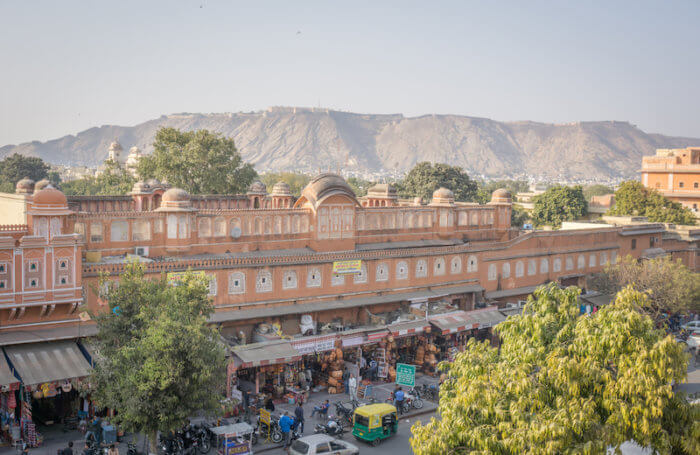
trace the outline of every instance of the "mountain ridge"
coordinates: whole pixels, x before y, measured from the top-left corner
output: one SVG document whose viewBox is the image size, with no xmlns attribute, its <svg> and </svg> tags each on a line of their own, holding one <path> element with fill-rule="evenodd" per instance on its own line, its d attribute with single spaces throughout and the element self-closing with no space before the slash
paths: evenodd
<svg viewBox="0 0 700 455">
<path fill-rule="evenodd" d="M 55 164 L 96 166 L 106 158 L 109 145 L 115 138 L 127 149 L 135 144 L 148 153 L 155 133 L 160 127 L 167 126 L 188 130 L 205 128 L 233 137 L 244 159 L 253 163 L 259 171 L 278 171 L 293 170 L 312 173 L 326 167 L 339 168 L 357 173 L 407 171 L 418 161 L 431 161 L 459 165 L 469 172 L 494 177 L 523 176 L 556 179 L 580 179 L 584 178 L 617 179 L 637 176 L 642 156 L 653 154 L 656 148 L 683 147 L 700 144 L 700 139 L 668 136 L 645 132 L 626 121 L 586 121 L 557 124 L 529 121 L 501 122 L 486 118 L 449 114 L 428 114 L 408 118 L 400 114 L 364 114 L 316 108 L 273 107 L 263 111 L 231 113 L 178 113 L 166 115 L 131 126 L 105 125 L 44 142 L 36 141 L 0 147 L 0 158 L 15 153 L 36 156 Z"/>
</svg>

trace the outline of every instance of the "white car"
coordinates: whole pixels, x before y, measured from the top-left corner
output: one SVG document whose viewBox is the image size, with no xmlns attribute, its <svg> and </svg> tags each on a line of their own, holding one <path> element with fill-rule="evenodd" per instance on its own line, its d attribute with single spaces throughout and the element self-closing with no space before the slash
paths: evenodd
<svg viewBox="0 0 700 455">
<path fill-rule="evenodd" d="M 681 324 L 681 328 L 685 329 L 691 332 L 698 330 L 700 330 L 700 320 L 694 320 L 682 325 Z"/>
<path fill-rule="evenodd" d="M 339 455 L 358 455 L 360 451 L 358 447 L 348 442 L 334 438 L 324 434 L 313 434 L 315 435 L 306 436 L 298 439 L 293 442 L 290 448 L 290 454 L 297 455 L 314 455 L 318 454 Z"/>
</svg>

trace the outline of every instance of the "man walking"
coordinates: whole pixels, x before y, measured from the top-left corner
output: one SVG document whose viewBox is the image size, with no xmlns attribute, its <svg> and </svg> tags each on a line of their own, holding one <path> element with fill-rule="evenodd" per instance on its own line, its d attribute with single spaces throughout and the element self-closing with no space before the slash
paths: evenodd
<svg viewBox="0 0 700 455">
<path fill-rule="evenodd" d="M 295 409 L 295 425 L 298 425 L 300 429 L 299 431 L 302 436 L 304 433 L 304 424 L 305 420 L 304 417 L 303 402 L 301 399 Z"/>
<path fill-rule="evenodd" d="M 398 387 L 394 394 L 394 405 L 397 409 L 398 413 L 400 414 L 402 413 L 403 403 L 405 396 L 405 395 L 401 387 Z"/>
<path fill-rule="evenodd" d="M 284 445 L 284 449 L 287 451 L 291 443 L 291 428 L 294 423 L 294 421 L 289 415 L 288 411 L 284 411 L 282 417 L 280 417 L 279 422 L 280 429 L 283 435 Z"/>
<path fill-rule="evenodd" d="M 357 388 L 357 382 L 355 377 L 354 374 L 351 374 L 348 380 L 349 394 L 352 399 L 356 399 L 357 398 L 356 394 Z"/>
</svg>

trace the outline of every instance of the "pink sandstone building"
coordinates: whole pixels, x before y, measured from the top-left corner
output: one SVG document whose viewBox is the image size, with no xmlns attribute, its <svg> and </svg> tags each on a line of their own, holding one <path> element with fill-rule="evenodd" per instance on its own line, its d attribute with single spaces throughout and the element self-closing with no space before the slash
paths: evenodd
<svg viewBox="0 0 700 455">
<path fill-rule="evenodd" d="M 416 345 L 410 338 L 431 332 L 458 346 L 469 336 L 487 336 L 490 327 L 504 319 L 505 304 L 521 301 L 539 285 L 549 282 L 586 287 L 585 277 L 628 254 L 638 258 L 663 250 L 698 270 L 697 232 L 675 235 L 665 225 L 641 221 L 618 225 L 586 225 L 573 230 L 522 232 L 511 227 L 511 195 L 505 190 L 494 191 L 490 204 L 455 203 L 453 193 L 444 187 L 435 191 L 431 201 L 400 200 L 391 184 L 378 184 L 359 199 L 341 176 L 325 173 L 312 180 L 297 199 L 282 181 L 269 191 L 258 181 L 243 195 L 191 195 L 182 189 L 168 188 L 157 181 L 139 182 L 127 196 L 67 196 L 48 185 L 38 190 L 29 179 L 18 182 L 16 194 L 0 194 L 0 207 L 5 224 L 0 227 L 0 345 L 7 356 L 0 356 L 0 384 L 8 395 L 27 388 L 80 387 L 76 379 L 86 375 L 90 367 L 89 337 L 96 332 L 81 306 L 97 311 L 105 309 L 98 284 L 101 273 L 117 281 L 128 260 L 138 257 L 151 277 L 193 270 L 206 276 L 215 311 L 210 320 L 232 344 L 228 390 L 235 389 L 236 374 L 262 387 L 268 372 L 284 373 L 286 366 L 339 346 L 350 349 L 392 336 L 408 347 Z"/>
</svg>

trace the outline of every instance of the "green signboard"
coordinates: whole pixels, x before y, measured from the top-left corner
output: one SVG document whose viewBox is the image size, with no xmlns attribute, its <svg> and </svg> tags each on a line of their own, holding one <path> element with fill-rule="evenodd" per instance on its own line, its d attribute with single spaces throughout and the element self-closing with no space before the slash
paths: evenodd
<svg viewBox="0 0 700 455">
<path fill-rule="evenodd" d="M 411 387 L 415 387 L 415 382 L 416 366 L 414 365 L 405 364 L 397 363 L 396 370 L 396 384 Z"/>
</svg>

